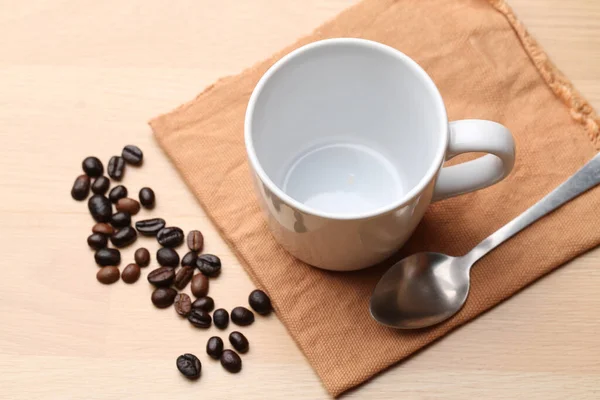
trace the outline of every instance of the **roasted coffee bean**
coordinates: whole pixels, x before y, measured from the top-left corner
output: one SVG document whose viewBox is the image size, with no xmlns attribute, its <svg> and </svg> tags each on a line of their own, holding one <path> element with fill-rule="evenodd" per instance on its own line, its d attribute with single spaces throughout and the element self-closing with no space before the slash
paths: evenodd
<svg viewBox="0 0 600 400">
<path fill-rule="evenodd" d="M 195 268 L 196 266 L 196 261 L 198 257 L 197 253 L 191 251 L 187 253 L 186 253 L 182 259 L 181 262 L 181 266 L 190 266 Z"/>
<path fill-rule="evenodd" d="M 151 188 L 145 187 L 140 190 L 139 195 L 139 200 L 142 205 L 146 208 L 148 209 L 152 209 L 154 207 L 155 203 L 155 196 L 154 192 Z"/>
<path fill-rule="evenodd" d="M 136 166 L 141 164 L 143 160 L 143 154 L 141 150 L 138 146 L 132 145 L 128 145 L 123 148 L 122 153 L 122 157 L 127 163 L 132 165 L 136 165 Z"/>
<path fill-rule="evenodd" d="M 228 349 L 223 351 L 220 360 L 221 364 L 228 372 L 233 373 L 237 373 L 241 370 L 242 366 L 242 361 L 238 354 L 231 350 Z"/>
<path fill-rule="evenodd" d="M 252 324 L 254 321 L 254 316 L 253 312 L 244 307 L 235 307 L 231 313 L 231 321 L 240 326 L 246 326 Z"/>
<path fill-rule="evenodd" d="M 98 250 L 107 246 L 108 241 L 107 236 L 99 233 L 94 233 L 88 237 L 87 240 L 88 245 L 93 249 Z"/>
<path fill-rule="evenodd" d="M 156 258 L 159 265 L 169 267 L 177 267 L 179 263 L 180 259 L 178 253 L 174 250 L 170 248 L 160 248 L 156 254 Z"/>
<path fill-rule="evenodd" d="M 193 380 L 198 379 L 201 373 L 201 363 L 199 359 L 195 355 L 187 353 L 182 355 L 177 358 L 176 364 L 179 371 L 187 378 Z"/>
<path fill-rule="evenodd" d="M 112 215 L 112 205 L 108 199 L 104 195 L 94 194 L 88 201 L 88 208 L 93 218 L 98 222 L 109 222 Z"/>
<path fill-rule="evenodd" d="M 124 268 L 124 269 L 121 275 L 121 279 L 126 283 L 130 284 L 135 282 L 139 279 L 141 272 L 140 268 L 137 264 L 131 263 Z"/>
<path fill-rule="evenodd" d="M 98 233 L 103 234 L 109 236 L 113 234 L 114 232 L 114 228 L 110 225 L 106 223 L 96 223 L 92 228 L 92 232 L 94 233 Z"/>
<path fill-rule="evenodd" d="M 104 266 L 98 270 L 97 275 L 97 280 L 104 284 L 110 284 L 114 283 L 119 280 L 120 274 L 119 269 L 115 266 Z"/>
<path fill-rule="evenodd" d="M 183 290 L 192 279 L 194 272 L 194 268 L 187 266 L 183 267 L 177 271 L 174 281 L 174 285 L 178 290 Z"/>
<path fill-rule="evenodd" d="M 187 244 L 190 250 L 197 252 L 198 252 L 202 251 L 204 240 L 203 236 L 201 232 L 197 230 L 193 230 L 188 233 L 187 240 Z"/>
<path fill-rule="evenodd" d="M 248 299 L 250 305 L 253 310 L 262 315 L 266 315 L 270 313 L 272 309 L 272 307 L 270 299 L 264 291 L 258 289 L 251 292 Z"/>
<path fill-rule="evenodd" d="M 135 230 L 131 226 L 127 226 L 122 228 L 113 234 L 110 238 L 112 244 L 116 247 L 124 247 L 134 242 L 137 238 L 137 234 Z"/>
<path fill-rule="evenodd" d="M 175 273 L 173 268 L 167 267 L 160 267 L 150 272 L 147 277 L 148 281 L 152 284 L 157 287 L 166 287 L 171 286 L 175 277 Z"/>
<path fill-rule="evenodd" d="M 207 354 L 214 359 L 219 360 L 223 352 L 224 344 L 221 338 L 217 336 L 213 336 L 207 341 L 206 350 Z"/>
<path fill-rule="evenodd" d="M 97 177 L 102 175 L 104 171 L 102 162 L 98 158 L 94 157 L 88 157 L 83 160 L 82 165 L 83 171 L 90 177 Z"/>
<path fill-rule="evenodd" d="M 177 313 L 182 316 L 187 316 L 190 312 L 192 308 L 191 305 L 191 300 L 189 296 L 187 294 L 183 293 L 179 293 L 175 298 L 174 303 L 174 307 Z"/>
<path fill-rule="evenodd" d="M 213 314 L 213 318 L 215 326 L 220 329 L 225 329 L 228 327 L 229 321 L 229 313 L 224 309 L 220 308 L 220 309 L 215 310 Z"/>
<path fill-rule="evenodd" d="M 120 228 L 130 226 L 131 222 L 131 216 L 129 213 L 120 211 L 111 216 L 111 223 L 113 227 Z"/>
<path fill-rule="evenodd" d="M 73 199 L 80 201 L 86 199 L 89 194 L 90 188 L 90 180 L 89 176 L 85 175 L 79 175 L 76 179 L 71 190 L 71 195 Z"/>
<path fill-rule="evenodd" d="M 192 309 L 189 313 L 187 317 L 189 322 L 193 325 L 198 328 L 203 328 L 205 329 L 211 326 L 212 319 L 209 313 L 198 309 Z"/>
<path fill-rule="evenodd" d="M 196 263 L 197 268 L 205 275 L 210 277 L 214 277 L 220 274 L 221 268 L 221 263 L 220 258 L 216 256 L 211 254 L 205 254 L 198 256 Z"/>
<path fill-rule="evenodd" d="M 152 292 L 151 299 L 152 303 L 158 308 L 166 308 L 172 305 L 177 294 L 176 290 L 169 287 L 159 287 Z"/>
<path fill-rule="evenodd" d="M 120 264 L 121 258 L 120 252 L 118 249 L 106 248 L 101 249 L 97 250 L 94 257 L 97 264 L 101 266 L 115 266 Z"/>
<path fill-rule="evenodd" d="M 177 247 L 183 242 L 184 238 L 184 233 L 180 228 L 176 227 L 167 227 L 160 230 L 157 234 L 157 238 L 158 242 L 161 246 L 168 247 Z"/>
<path fill-rule="evenodd" d="M 198 273 L 192 278 L 191 285 L 191 290 L 194 296 L 198 298 L 204 297 L 208 294 L 209 286 L 209 281 L 207 277 L 200 273 Z M 188 268 L 187 266 L 183 268 Z"/>
<path fill-rule="evenodd" d="M 134 259 L 136 263 L 137 264 L 141 267 L 145 267 L 149 265 L 150 259 L 150 255 L 149 251 L 145 248 L 140 248 L 135 251 L 134 255 Z"/>
<path fill-rule="evenodd" d="M 211 297 L 207 296 L 196 299 L 192 304 L 192 308 L 196 309 L 200 309 L 207 312 L 211 312 L 214 308 L 214 301 Z"/>
<path fill-rule="evenodd" d="M 113 203 L 117 203 L 118 200 L 122 198 L 126 198 L 128 194 L 126 187 L 122 185 L 119 185 L 110 190 L 110 191 L 108 196 L 110 201 Z"/>
<path fill-rule="evenodd" d="M 123 177 L 124 172 L 125 168 L 125 163 L 123 158 L 118 156 L 114 156 L 110 158 L 107 168 L 107 172 L 110 177 L 116 181 L 120 181 Z"/>
<path fill-rule="evenodd" d="M 139 233 L 145 236 L 156 236 L 159 231 L 165 227 L 165 220 L 161 218 L 152 218 L 154 219 L 149 219 L 137 221 L 135 225 Z"/>
<path fill-rule="evenodd" d="M 246 337 L 241 333 L 237 331 L 232 331 L 229 336 L 229 340 L 231 344 L 235 349 L 236 350 L 241 353 L 246 353 L 249 349 L 249 343 Z"/>
<path fill-rule="evenodd" d="M 91 186 L 92 193 L 104 195 L 108 190 L 110 186 L 110 181 L 107 177 L 103 176 L 101 176 L 96 178 Z"/>
<path fill-rule="evenodd" d="M 135 215 L 139 212 L 140 208 L 140 204 L 136 200 L 129 198 L 122 198 L 117 201 L 116 206 L 117 211 L 127 212 L 131 215 Z"/>
</svg>

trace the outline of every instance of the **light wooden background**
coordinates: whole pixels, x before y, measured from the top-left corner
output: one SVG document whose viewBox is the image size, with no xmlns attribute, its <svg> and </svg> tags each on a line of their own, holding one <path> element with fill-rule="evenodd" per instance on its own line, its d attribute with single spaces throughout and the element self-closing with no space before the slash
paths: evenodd
<svg viewBox="0 0 600 400">
<path fill-rule="evenodd" d="M 0 0 L 0 399 L 190 398 L 219 399 L 303 398 L 316 399 L 328 397 L 319 380 L 276 317 L 261 318 L 245 331 L 252 345 L 240 375 L 230 375 L 204 354 L 206 339 L 217 330 L 206 332 L 193 329 L 172 310 L 153 309 L 145 274 L 135 285 L 102 286 L 95 281 L 96 266 L 85 241 L 92 223 L 84 203 L 73 202 L 68 193 L 84 157 L 93 154 L 105 161 L 128 143 L 136 143 L 146 152 L 144 168 L 128 169 L 124 183 L 134 195 L 145 184 L 155 188 L 159 204 L 152 215 L 162 217 L 186 230 L 198 228 L 206 233 L 207 251 L 221 255 L 225 267 L 221 277 L 213 281 L 211 293 L 219 306 L 229 308 L 244 303 L 253 286 L 151 136 L 146 121 L 186 101 L 221 76 L 236 73 L 294 40 L 355 2 L 351 0 L 177 0 L 103 0 Z M 578 259 L 462 329 L 349 394 L 346 398 L 403 399 L 418 398 L 523 398 L 566 399 L 600 398 L 600 250 Z M 511 0 L 514 9 L 552 57 L 596 107 L 600 107 L 600 2 L 596 0 Z M 175 369 L 175 358 L 184 351 L 199 354 L 205 368 L 200 382 L 186 382 Z M 155 252 L 154 241 L 139 239 L 135 247 L 145 245 Z M 132 258 L 133 247 L 123 253 L 125 263 Z"/>
</svg>

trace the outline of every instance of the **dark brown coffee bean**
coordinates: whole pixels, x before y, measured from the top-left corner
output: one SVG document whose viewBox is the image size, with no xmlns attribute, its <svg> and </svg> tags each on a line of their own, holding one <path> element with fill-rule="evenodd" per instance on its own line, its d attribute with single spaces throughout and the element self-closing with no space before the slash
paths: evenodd
<svg viewBox="0 0 600 400">
<path fill-rule="evenodd" d="M 94 233 L 88 237 L 87 240 L 88 245 L 93 249 L 98 250 L 107 246 L 108 240 L 106 236 L 102 234 L 98 233 Z"/>
<path fill-rule="evenodd" d="M 179 290 L 183 290 L 191 280 L 193 276 L 194 272 L 194 267 L 185 266 L 178 270 L 175 276 L 174 282 L 174 286 Z"/>
<path fill-rule="evenodd" d="M 207 312 L 211 312 L 214 308 L 214 301 L 211 297 L 207 296 L 196 299 L 192 304 L 192 308 L 196 309 L 200 309 Z"/>
<path fill-rule="evenodd" d="M 97 275 L 97 280 L 104 284 L 110 284 L 114 283 L 119 280 L 120 273 L 118 268 L 114 266 L 104 266 L 98 270 Z"/>
<path fill-rule="evenodd" d="M 127 163 L 132 165 L 136 165 L 136 166 L 141 164 L 143 160 L 143 154 L 141 150 L 138 146 L 132 145 L 128 145 L 123 148 L 122 153 L 122 157 Z"/>
<path fill-rule="evenodd" d="M 149 251 L 145 248 L 140 248 L 135 251 L 134 255 L 134 259 L 136 263 L 137 264 L 141 267 L 145 267 L 149 265 L 150 259 L 150 255 Z"/>
<path fill-rule="evenodd" d="M 204 297 L 208 294 L 209 286 L 209 281 L 207 277 L 200 273 L 198 273 L 192 278 L 191 285 L 191 290 L 194 296 L 198 298 Z M 183 268 L 188 268 L 187 266 Z"/>
<path fill-rule="evenodd" d="M 86 199 L 89 194 L 90 188 L 90 178 L 86 175 L 79 175 L 76 179 L 71 190 L 71 195 L 73 199 L 80 201 Z"/>
<path fill-rule="evenodd" d="M 120 251 L 117 249 L 107 248 L 103 248 L 96 251 L 95 256 L 95 260 L 98 265 L 103 266 L 115 266 L 120 264 L 121 258 Z"/>
<path fill-rule="evenodd" d="M 189 322 L 196 327 L 205 329 L 211 327 L 212 319 L 209 313 L 198 309 L 192 309 L 187 317 Z"/>
<path fill-rule="evenodd" d="M 129 226 L 131 223 L 131 216 L 129 213 L 120 211 L 111 216 L 111 225 L 117 228 L 121 228 Z"/>
<path fill-rule="evenodd" d="M 154 218 L 145 220 L 137 221 L 135 225 L 139 233 L 145 236 L 156 236 L 159 231 L 165 227 L 165 220 L 161 218 Z"/>
<path fill-rule="evenodd" d="M 110 225 L 106 223 L 96 223 L 92 228 L 92 232 L 94 233 L 98 233 L 103 234 L 109 236 L 113 234 L 114 232 L 114 228 Z"/>
<path fill-rule="evenodd" d="M 197 252 L 198 252 L 202 251 L 204 240 L 203 236 L 201 232 L 197 230 L 193 230 L 188 233 L 187 240 L 187 244 L 190 250 Z"/>
<path fill-rule="evenodd" d="M 171 286 L 175 277 L 175 273 L 173 268 L 167 267 L 161 267 L 154 270 L 149 273 L 147 277 L 148 281 L 152 284 L 157 287 L 166 287 Z"/>
<path fill-rule="evenodd" d="M 130 226 L 126 226 L 113 234 L 110 238 L 111 243 L 116 247 L 124 247 L 136 241 L 137 237 L 136 231 Z"/>
<path fill-rule="evenodd" d="M 177 247 L 183 242 L 184 238 L 184 233 L 180 228 L 176 227 L 167 227 L 160 230 L 157 234 L 157 240 L 160 245 L 166 247 Z"/>
<path fill-rule="evenodd" d="M 125 169 L 125 163 L 123 158 L 118 156 L 114 156 L 110 158 L 108 163 L 107 170 L 108 175 L 114 180 L 119 181 L 123 178 L 123 176 Z"/>
<path fill-rule="evenodd" d="M 194 380 L 199 378 L 201 373 L 201 363 L 195 355 L 187 353 L 182 355 L 177 358 L 176 364 L 178 369 L 182 375 L 189 379 Z"/>
<path fill-rule="evenodd" d="M 211 254 L 205 254 L 198 256 L 196 263 L 197 268 L 205 275 L 210 277 L 214 277 L 220 274 L 221 268 L 221 263 L 220 258 L 216 256 Z"/>
<path fill-rule="evenodd" d="M 229 336 L 229 340 L 234 349 L 241 353 L 246 353 L 249 349 L 249 343 L 246 337 L 241 333 L 237 331 L 232 331 Z"/>
<path fill-rule="evenodd" d="M 179 263 L 180 259 L 178 253 L 174 249 L 168 248 L 160 248 L 156 254 L 156 258 L 159 265 L 169 267 L 177 267 Z"/>
<path fill-rule="evenodd" d="M 112 205 L 108 199 L 104 195 L 95 194 L 89 198 L 88 203 L 88 208 L 93 218 L 98 222 L 109 222 L 112 215 Z"/>
<path fill-rule="evenodd" d="M 126 283 L 131 284 L 135 282 L 139 279 L 141 272 L 140 268 L 137 264 L 131 263 L 124 268 L 124 269 L 121 275 L 122 280 Z"/>
<path fill-rule="evenodd" d="M 196 267 L 196 261 L 198 257 L 197 253 L 191 251 L 187 253 L 184 256 L 181 261 L 181 266 L 187 266 Z"/>
<path fill-rule="evenodd" d="M 272 307 L 270 299 L 264 291 L 258 289 L 251 292 L 248 300 L 250 305 L 253 310 L 262 315 L 266 315 L 270 313 L 272 309 Z"/>
<path fill-rule="evenodd" d="M 172 305 L 177 294 L 176 290 L 169 287 L 159 287 L 152 292 L 151 299 L 152 303 L 158 308 L 166 308 Z"/>
<path fill-rule="evenodd" d="M 151 188 L 147 187 L 145 187 L 140 190 L 139 194 L 139 198 L 140 202 L 144 207 L 148 209 L 152 209 L 154 207 L 155 203 L 155 196 L 154 192 Z"/>
<path fill-rule="evenodd" d="M 213 318 L 215 326 L 220 329 L 225 329 L 228 327 L 229 321 L 229 313 L 224 309 L 220 308 L 220 309 L 215 310 L 213 314 Z"/>
<path fill-rule="evenodd" d="M 131 215 L 135 215 L 139 212 L 140 208 L 140 204 L 135 200 L 130 198 L 122 198 L 117 201 L 116 205 L 116 209 L 119 211 L 126 212 L 130 214 Z"/>
<path fill-rule="evenodd" d="M 126 187 L 122 185 L 119 185 L 110 190 L 108 197 L 109 199 L 112 203 L 117 203 L 118 200 L 122 198 L 126 198 L 128 194 Z"/>
<path fill-rule="evenodd" d="M 244 307 L 235 307 L 231 313 L 231 321 L 240 326 L 245 326 L 249 325 L 253 323 L 255 318 L 253 312 Z"/>
<path fill-rule="evenodd" d="M 187 294 L 183 293 L 179 293 L 175 298 L 174 303 L 174 307 L 177 313 L 182 316 L 187 316 L 190 312 L 192 308 L 191 305 L 191 300 L 189 296 Z"/>
<path fill-rule="evenodd" d="M 102 175 L 104 171 L 102 162 L 98 158 L 94 157 L 88 157 L 83 160 L 82 165 L 83 171 L 90 177 L 97 177 Z"/>
<path fill-rule="evenodd" d="M 221 338 L 217 336 L 213 336 L 207 341 L 206 350 L 207 354 L 214 359 L 219 360 L 223 352 L 224 344 Z"/>
<path fill-rule="evenodd" d="M 228 349 L 223 351 L 220 360 L 221 364 L 228 372 L 233 373 L 237 373 L 241 370 L 242 366 L 242 361 L 238 354 L 231 350 Z"/>
<path fill-rule="evenodd" d="M 104 195 L 108 190 L 110 186 L 110 181 L 107 177 L 103 176 L 101 176 L 96 178 L 91 186 L 92 193 Z"/>
</svg>

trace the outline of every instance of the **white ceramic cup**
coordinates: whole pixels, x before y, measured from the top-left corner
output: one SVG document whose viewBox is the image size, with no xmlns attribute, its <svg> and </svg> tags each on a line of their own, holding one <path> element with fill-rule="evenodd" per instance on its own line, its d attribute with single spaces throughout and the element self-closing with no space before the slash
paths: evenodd
<svg viewBox="0 0 600 400">
<path fill-rule="evenodd" d="M 286 55 L 272 66 L 259 81 L 250 98 L 245 117 L 245 143 L 259 201 L 268 218 L 268 224 L 278 242 L 293 255 L 311 265 L 330 270 L 354 270 L 370 266 L 387 258 L 404 244 L 417 226 L 431 202 L 490 186 L 508 175 L 514 165 L 515 151 L 512 135 L 503 125 L 485 120 L 462 120 L 449 123 L 443 101 L 433 81 L 418 64 L 398 50 L 376 42 L 359 39 L 340 38 L 320 41 L 302 47 Z M 490 153 L 480 158 L 450 167 L 442 167 L 445 160 L 466 152 L 483 152 Z"/>
</svg>

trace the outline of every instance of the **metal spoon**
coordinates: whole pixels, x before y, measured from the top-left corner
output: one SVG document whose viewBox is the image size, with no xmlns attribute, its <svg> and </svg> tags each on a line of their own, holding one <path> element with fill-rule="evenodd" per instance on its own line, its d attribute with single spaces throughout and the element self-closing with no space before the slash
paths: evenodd
<svg viewBox="0 0 600 400">
<path fill-rule="evenodd" d="M 414 254 L 393 265 L 382 277 L 375 288 L 370 300 L 370 311 L 373 318 L 380 323 L 392 327 L 403 329 L 414 329 L 427 327 L 444 321 L 452 316 L 462 308 L 468 296 L 470 284 L 470 270 L 475 263 L 489 252 L 534 222 L 600 183 L 600 153 L 566 181 L 523 213 L 491 235 L 462 257 L 453 257 L 439 253 L 427 252 Z"/>
</svg>

